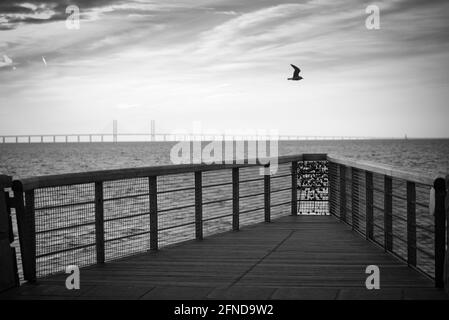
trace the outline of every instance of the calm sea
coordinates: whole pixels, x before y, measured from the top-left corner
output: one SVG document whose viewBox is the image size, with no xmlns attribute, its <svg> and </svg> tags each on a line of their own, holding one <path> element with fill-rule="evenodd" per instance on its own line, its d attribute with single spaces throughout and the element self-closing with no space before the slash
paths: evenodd
<svg viewBox="0 0 449 320">
<path fill-rule="evenodd" d="M 124 142 L 122 143 L 84 143 L 4 144 L 0 144 L 0 174 L 6 174 L 19 178 L 42 175 L 79 172 L 95 170 L 170 164 L 170 150 L 175 142 Z M 401 169 L 420 173 L 427 172 L 434 175 L 440 173 L 449 173 L 449 139 L 426 139 L 412 140 L 352 140 L 330 141 L 279 141 L 279 155 L 287 155 L 305 153 L 327 153 L 355 159 L 360 159 L 395 166 Z"/>
</svg>

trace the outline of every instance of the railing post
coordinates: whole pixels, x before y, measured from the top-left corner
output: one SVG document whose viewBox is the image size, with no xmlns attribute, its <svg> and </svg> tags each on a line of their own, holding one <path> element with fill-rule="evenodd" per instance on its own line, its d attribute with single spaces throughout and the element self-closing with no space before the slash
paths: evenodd
<svg viewBox="0 0 449 320">
<path fill-rule="evenodd" d="M 446 221 L 446 240 L 449 241 L 449 191 L 448 193 L 449 187 L 449 176 L 448 174 L 445 178 L 446 186 L 446 197 L 445 201 Z M 449 252 L 447 247 L 445 255 L 445 262 L 444 269 L 445 267 L 444 274 L 444 284 L 446 293 L 449 293 Z"/>
<path fill-rule="evenodd" d="M 298 167 L 298 163 L 297 161 L 293 161 L 291 165 L 292 176 L 291 179 L 291 186 L 292 190 L 291 193 L 292 197 L 291 202 L 291 215 L 295 216 L 298 215 L 297 205 L 298 203 L 297 195 L 298 181 L 297 171 Z"/>
<path fill-rule="evenodd" d="M 239 230 L 239 168 L 233 168 L 232 171 L 232 183 L 233 203 L 233 213 L 232 220 L 233 230 L 235 231 Z"/>
<path fill-rule="evenodd" d="M 415 182 L 407 181 L 407 260 L 408 264 L 412 266 L 416 266 L 417 262 L 416 250 L 417 246 L 416 239 L 416 187 Z"/>
<path fill-rule="evenodd" d="M 352 179 L 351 188 L 351 202 L 352 224 L 352 229 L 354 230 L 358 229 L 359 225 L 358 207 L 359 203 L 358 186 L 358 171 L 356 168 L 352 168 L 351 171 L 351 181 Z"/>
<path fill-rule="evenodd" d="M 346 168 L 343 164 L 339 166 L 340 172 L 340 220 L 346 222 Z"/>
<path fill-rule="evenodd" d="M 11 177 L 0 175 L 0 258 L 0 292 L 18 285 L 18 279 L 16 259 L 15 248 L 10 245 L 14 242 L 14 238 L 11 219 L 9 201 L 9 193 L 3 190 L 11 186 Z"/>
<path fill-rule="evenodd" d="M 366 190 L 366 239 L 372 240 L 373 238 L 373 226 L 374 228 L 373 219 L 373 185 L 373 176 L 372 172 L 367 171 L 365 172 Z"/>
<path fill-rule="evenodd" d="M 202 172 L 200 171 L 196 171 L 195 174 L 195 231 L 196 239 L 198 240 L 202 240 L 203 238 L 203 223 L 202 200 Z"/>
<path fill-rule="evenodd" d="M 14 181 L 13 186 L 15 205 L 19 236 L 22 260 L 24 279 L 30 282 L 36 282 L 36 240 L 35 227 L 34 204 L 34 190 L 26 191 L 25 196 L 25 202 L 24 199 L 24 193 L 22 183 L 19 181 Z"/>
<path fill-rule="evenodd" d="M 150 250 L 154 251 L 158 250 L 158 217 L 157 210 L 158 212 L 157 197 L 157 176 L 149 176 L 149 191 L 150 213 Z"/>
<path fill-rule="evenodd" d="M 435 197 L 435 209 L 434 216 L 435 222 L 434 226 L 435 230 L 435 287 L 440 288 L 444 288 L 444 271 L 446 244 L 446 210 L 445 206 L 446 188 L 446 181 L 442 178 L 438 178 L 434 181 Z"/>
<path fill-rule="evenodd" d="M 384 247 L 386 251 L 392 251 L 393 244 L 392 229 L 392 178 L 388 176 L 384 176 Z"/>
<path fill-rule="evenodd" d="M 97 263 L 101 264 L 105 262 L 105 253 L 104 230 L 104 210 L 103 187 L 103 182 L 99 181 L 100 182 L 95 182 L 95 224 L 96 246 L 96 253 Z"/>
<path fill-rule="evenodd" d="M 268 169 L 265 170 L 264 181 L 264 210 L 265 222 L 271 222 L 271 187 L 270 189 L 271 178 L 270 173 Z"/>
</svg>

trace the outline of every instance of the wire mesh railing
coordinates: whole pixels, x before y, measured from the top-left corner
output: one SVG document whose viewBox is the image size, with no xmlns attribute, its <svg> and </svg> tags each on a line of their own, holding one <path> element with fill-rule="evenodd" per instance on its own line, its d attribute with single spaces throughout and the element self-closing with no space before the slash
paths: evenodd
<svg viewBox="0 0 449 320">
<path fill-rule="evenodd" d="M 330 213 L 351 226 L 354 230 L 405 262 L 410 266 L 417 269 L 435 280 L 437 286 L 441 287 L 444 267 L 444 257 L 447 246 L 445 238 L 446 233 L 444 199 L 446 195 L 445 179 L 440 178 L 434 179 L 395 170 L 391 168 L 343 159 L 328 157 L 329 165 L 330 199 L 329 197 Z M 433 187 L 435 193 L 430 193 Z"/>
<path fill-rule="evenodd" d="M 19 233 L 24 279 L 30 281 L 64 271 L 68 265 L 84 266 L 111 261 L 151 250 L 155 250 L 188 240 L 200 239 L 217 233 L 239 229 L 245 226 L 264 221 L 268 222 L 282 216 L 301 213 L 314 214 L 327 214 L 328 180 L 326 155 L 322 154 L 281 157 L 277 160 L 277 169 L 272 175 L 266 175 L 260 170 L 270 165 L 259 163 L 201 165 L 184 165 L 99 171 L 95 172 L 39 177 L 14 181 L 13 186 Z"/>
</svg>

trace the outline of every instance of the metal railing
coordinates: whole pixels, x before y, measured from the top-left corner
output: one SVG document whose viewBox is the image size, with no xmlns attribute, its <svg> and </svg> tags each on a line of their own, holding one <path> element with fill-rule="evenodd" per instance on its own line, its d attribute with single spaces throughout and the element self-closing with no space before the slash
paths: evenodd
<svg viewBox="0 0 449 320">
<path fill-rule="evenodd" d="M 381 166 L 367 162 L 356 161 L 328 156 L 329 165 L 330 213 L 349 225 L 368 240 L 372 241 L 380 246 L 409 265 L 434 279 L 437 287 L 444 287 L 443 277 L 446 246 L 446 221 L 445 204 L 446 188 L 444 179 L 408 173 L 386 166 Z M 435 191 L 435 196 L 429 196 L 432 187 Z M 432 207 L 436 209 L 432 212 Z"/>
<path fill-rule="evenodd" d="M 328 214 L 327 162 L 325 154 L 308 154 L 282 157 L 278 158 L 278 171 L 272 175 L 261 175 L 260 170 L 267 161 L 238 164 L 190 165 L 176 165 L 101 171 L 38 177 L 13 181 L 13 186 L 22 260 L 24 280 L 33 282 L 38 278 L 64 271 L 67 265 L 84 266 L 101 263 L 190 240 L 200 239 L 221 232 L 240 229 L 240 227 L 292 214 Z"/>
<path fill-rule="evenodd" d="M 442 287 L 446 246 L 445 199 L 448 179 L 435 179 L 365 162 L 348 160 L 320 154 L 305 154 L 278 158 L 278 171 L 272 175 L 261 175 L 260 170 L 267 161 L 208 165 L 176 165 L 123 169 L 38 177 L 13 181 L 14 202 L 8 201 L 15 210 L 20 241 L 20 250 L 23 279 L 32 282 L 41 277 L 64 271 L 67 265 L 84 266 L 101 263 L 195 239 L 199 240 L 217 233 L 239 229 L 244 226 L 292 214 L 331 214 L 352 227 L 356 232 L 435 280 L 436 287 Z M 434 215 L 429 213 L 431 187 L 435 187 Z"/>
</svg>

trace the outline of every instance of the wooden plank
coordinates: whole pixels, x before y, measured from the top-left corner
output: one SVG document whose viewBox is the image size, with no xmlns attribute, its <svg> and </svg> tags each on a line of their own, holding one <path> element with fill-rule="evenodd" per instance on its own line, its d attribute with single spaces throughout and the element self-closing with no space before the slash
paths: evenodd
<svg viewBox="0 0 449 320">
<path fill-rule="evenodd" d="M 111 262 L 102 266 L 93 266 L 82 269 L 82 288 L 96 288 L 89 294 L 82 293 L 82 298 L 95 299 L 120 293 L 121 298 L 141 296 L 143 291 L 155 288 L 166 288 L 165 292 L 177 292 L 174 287 L 209 288 L 213 291 L 232 285 L 235 290 L 256 292 L 258 288 L 266 288 L 272 291 L 283 288 L 284 297 L 295 297 L 295 290 L 289 288 L 319 288 L 324 291 L 337 289 L 355 293 L 366 290 L 365 285 L 366 276 L 365 269 L 368 264 L 377 264 L 382 272 L 380 296 L 389 297 L 389 290 L 407 290 L 414 288 L 421 291 L 426 290 L 428 297 L 432 298 L 438 291 L 434 289 L 432 281 L 391 256 L 373 244 L 358 236 L 345 224 L 340 223 L 332 216 L 286 216 L 268 224 L 263 223 L 244 228 L 239 232 L 229 232 L 209 237 L 207 241 L 192 241 L 155 252 L 151 252 Z M 81 293 L 77 290 L 68 291 L 62 285 L 66 276 L 62 274 L 42 279 L 38 286 L 24 286 L 0 298 L 29 297 L 49 298 L 66 297 Z M 169 300 L 173 295 L 163 296 Z"/>
</svg>

